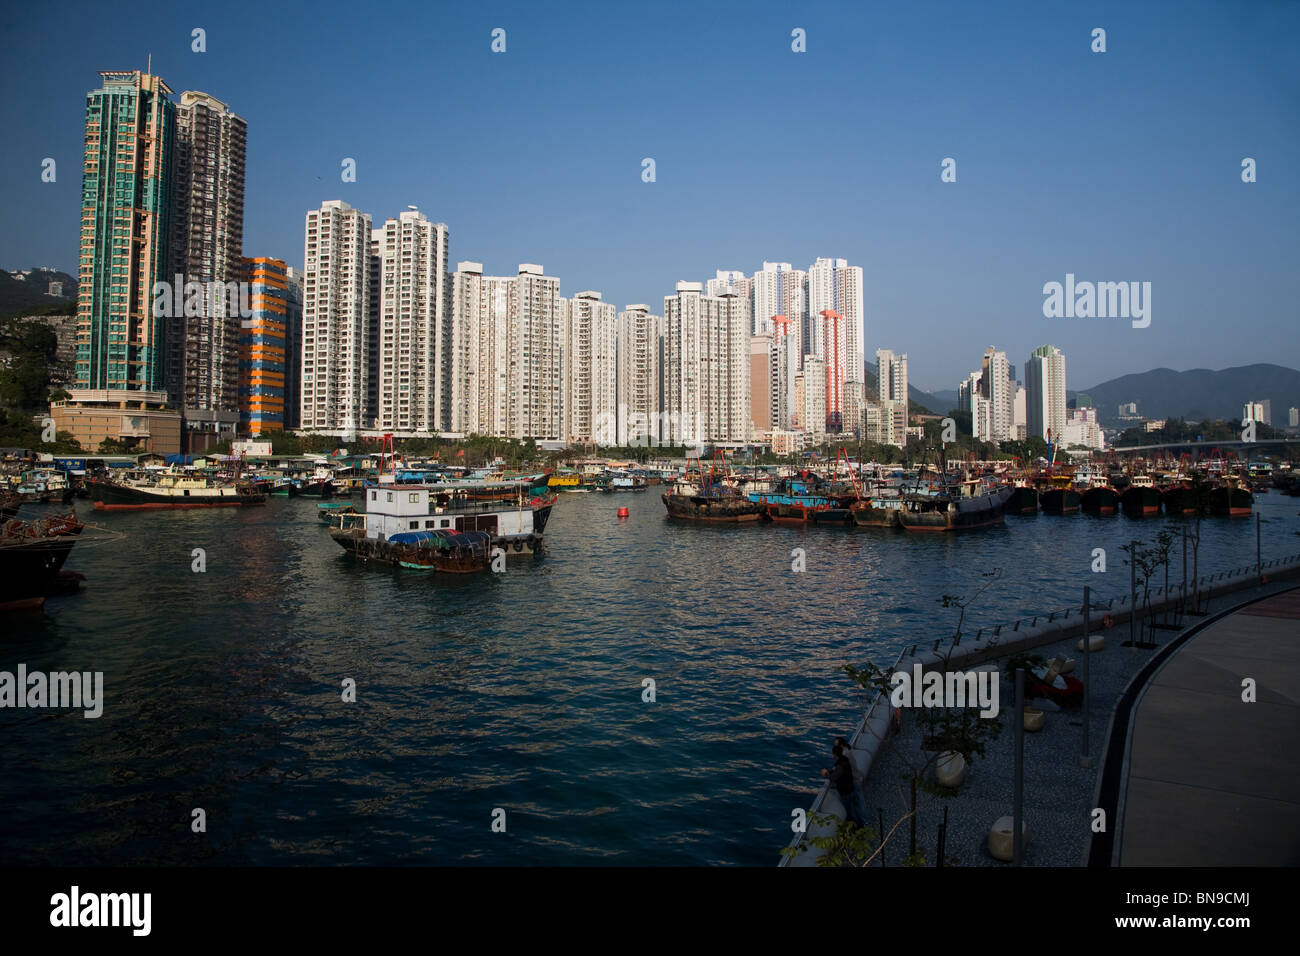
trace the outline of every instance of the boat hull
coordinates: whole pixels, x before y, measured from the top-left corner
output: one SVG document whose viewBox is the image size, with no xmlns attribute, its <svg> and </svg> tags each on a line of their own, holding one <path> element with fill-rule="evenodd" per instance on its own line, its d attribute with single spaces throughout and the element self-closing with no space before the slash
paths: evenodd
<svg viewBox="0 0 1300 956">
<path fill-rule="evenodd" d="M 1081 495 L 1073 489 L 1050 488 L 1041 492 L 1040 499 L 1043 512 L 1049 514 L 1068 514 L 1079 513 L 1081 506 Z"/>
<path fill-rule="evenodd" d="M 730 523 L 758 521 L 764 516 L 763 505 L 744 498 L 727 496 L 713 497 L 664 493 L 662 497 L 669 516 L 676 519 L 704 522 Z"/>
<path fill-rule="evenodd" d="M 1020 515 L 1034 515 L 1038 513 L 1039 507 L 1039 494 L 1037 488 L 1020 486 L 1014 489 L 1013 493 L 1006 506 L 1005 513 Z"/>
<path fill-rule="evenodd" d="M 1081 495 L 1081 508 L 1085 513 L 1108 515 L 1116 513 L 1119 507 L 1119 495 L 1114 489 L 1108 486 L 1102 487 L 1090 487 L 1084 490 Z"/>
<path fill-rule="evenodd" d="M 1143 487 L 1131 485 L 1122 494 L 1121 500 L 1124 513 L 1132 517 L 1142 517 L 1155 515 L 1160 512 L 1161 504 L 1161 494 L 1153 487 Z"/>
<path fill-rule="evenodd" d="M 101 480 L 91 482 L 90 495 L 95 509 L 111 511 L 170 509 L 187 509 L 252 505 L 265 503 L 267 495 L 232 487 L 209 490 L 225 493 L 198 495 L 183 493 L 165 493 L 155 489 L 135 487 Z"/>
<path fill-rule="evenodd" d="M 1236 517 L 1251 515 L 1253 504 L 1253 494 L 1249 491 L 1239 487 L 1227 487 L 1222 486 L 1211 489 L 1210 495 L 1210 509 L 1213 514 Z"/>
</svg>

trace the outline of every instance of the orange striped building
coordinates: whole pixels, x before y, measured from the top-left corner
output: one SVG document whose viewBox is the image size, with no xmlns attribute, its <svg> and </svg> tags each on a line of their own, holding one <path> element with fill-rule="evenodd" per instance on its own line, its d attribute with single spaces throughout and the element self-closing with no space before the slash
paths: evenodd
<svg viewBox="0 0 1300 956">
<path fill-rule="evenodd" d="M 285 417 L 289 386 L 287 371 L 297 357 L 290 354 L 293 338 L 290 327 L 292 320 L 293 279 L 283 260 L 265 257 L 243 258 L 244 281 L 249 282 L 251 317 L 243 320 L 239 342 L 239 388 L 240 434 L 254 437 L 271 430 L 286 430 L 294 424 Z"/>
</svg>

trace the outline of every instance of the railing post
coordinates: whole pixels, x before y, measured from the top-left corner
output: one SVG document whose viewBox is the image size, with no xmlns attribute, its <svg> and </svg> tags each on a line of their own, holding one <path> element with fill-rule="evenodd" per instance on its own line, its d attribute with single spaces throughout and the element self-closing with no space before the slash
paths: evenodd
<svg viewBox="0 0 1300 956">
<path fill-rule="evenodd" d="M 1090 753 L 1090 696 L 1091 692 L 1090 665 L 1090 586 L 1084 585 L 1084 604 L 1083 647 L 1084 651 L 1083 672 L 1084 696 L 1083 713 L 1082 750 L 1079 764 L 1083 768 L 1091 768 L 1093 763 Z"/>
</svg>

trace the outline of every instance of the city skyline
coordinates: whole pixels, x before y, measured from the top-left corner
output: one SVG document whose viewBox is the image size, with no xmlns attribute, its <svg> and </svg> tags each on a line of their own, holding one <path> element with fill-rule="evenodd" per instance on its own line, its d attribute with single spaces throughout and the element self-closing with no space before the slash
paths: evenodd
<svg viewBox="0 0 1300 956">
<path fill-rule="evenodd" d="M 277 38 L 239 33 L 237 16 L 215 11 L 206 26 L 132 12 L 51 56 L 38 39 L 53 15 L 38 10 L 8 33 L 0 76 L 42 84 L 51 107 L 35 117 L 11 101 L 0 109 L 14 135 L 0 150 L 0 197 L 20 227 L 0 239 L 0 262 L 16 269 L 47 262 L 74 273 L 83 103 L 99 69 L 144 69 L 146 58 L 173 89 L 198 89 L 222 100 L 249 122 L 244 256 L 281 258 L 295 267 L 302 211 L 336 197 L 386 218 L 413 204 L 458 235 L 451 256 L 497 265 L 541 260 L 574 291 L 598 288 L 614 305 L 657 301 L 679 281 L 707 281 L 719 270 L 758 271 L 765 260 L 809 264 L 828 255 L 862 266 L 867 356 L 882 346 L 911 354 L 919 388 L 946 391 L 966 373 L 967 356 L 993 342 L 1017 360 L 1048 340 L 1071 355 L 1072 379 L 1083 387 L 1150 367 L 1225 367 L 1258 361 L 1263 340 L 1273 361 L 1300 367 L 1286 264 L 1296 259 L 1300 193 L 1281 171 L 1300 140 L 1293 122 L 1294 83 L 1281 69 L 1284 39 L 1300 21 L 1295 9 L 1255 9 L 1248 18 L 1219 8 L 1098 8 L 1084 15 L 1024 7 L 1021 22 L 981 32 L 980 11 L 946 8 L 932 37 L 914 14 L 811 8 L 793 14 L 761 7 L 694 31 L 676 30 L 672 15 L 644 25 L 619 12 L 598 9 L 561 27 L 523 6 L 507 6 L 487 16 L 409 8 L 410 30 L 446 59 L 452 83 L 433 101 L 400 93 L 382 106 L 365 92 L 389 83 L 411 42 L 362 21 L 349 35 L 378 75 L 355 89 L 337 78 L 293 71 L 340 40 L 306 18 L 301 36 L 254 74 L 237 66 Z M 1092 280 L 1152 282 L 1155 317 L 1147 330 L 1112 320 L 1044 318 L 1042 286 L 1069 274 Z M 765 146 L 754 122 L 797 106 L 805 134 Z M 974 65 L 1002 56 L 1007 69 L 969 89 L 961 85 Z M 379 130 L 397 115 L 419 116 L 399 150 Z M 571 44 L 585 49 L 584 68 L 558 67 L 543 54 Z M 597 121 L 580 152 L 567 147 L 574 125 Z M 1194 67 L 1208 49 L 1225 62 L 1211 79 Z M 1064 86 L 1078 105 L 1070 114 L 1038 108 L 1059 101 Z M 1105 54 L 1088 49 L 1096 24 L 1109 30 Z M 628 54 L 652 49 L 657 61 L 626 69 Z M 1241 182 L 1242 157 L 1258 161 L 1258 182 Z M 941 160 L 956 158 L 957 182 L 940 183 Z M 57 181 L 39 182 L 44 157 L 58 160 Z M 507 29 L 506 53 L 491 53 L 491 30 Z M 791 52 L 790 31 L 807 31 L 807 53 Z M 339 181 L 340 162 L 357 161 L 356 183 Z M 193 28 L 205 29 L 206 52 L 191 51 Z M 655 159 L 655 182 L 642 182 L 643 158 Z M 711 83 L 711 102 L 699 102 L 695 86 Z M 1253 334 L 1224 336 L 1224 328 L 1243 323 Z M 585 80 L 592 69 L 608 79 L 599 90 Z M 691 136 L 666 136 L 671 117 Z M 861 125 L 833 119 L 845 112 L 864 115 Z M 833 147 L 822 148 L 822 129 L 834 131 Z M 709 103 L 727 104 L 726 120 Z"/>
</svg>

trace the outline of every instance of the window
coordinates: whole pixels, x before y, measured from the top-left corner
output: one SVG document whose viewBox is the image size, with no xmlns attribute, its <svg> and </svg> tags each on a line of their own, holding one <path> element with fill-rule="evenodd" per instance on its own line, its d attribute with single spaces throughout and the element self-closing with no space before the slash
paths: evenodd
<svg viewBox="0 0 1300 956">
<path fill-rule="evenodd" d="M 388 491 L 387 496 L 387 502 L 393 502 L 394 498 L 393 497 L 393 493 Z"/>
<path fill-rule="evenodd" d="M 419 527 L 419 521 L 412 521 L 408 523 L 411 530 L 417 530 Z"/>
<path fill-rule="evenodd" d="M 419 493 L 410 493 L 409 496 L 409 502 L 413 504 L 419 504 Z"/>
</svg>

